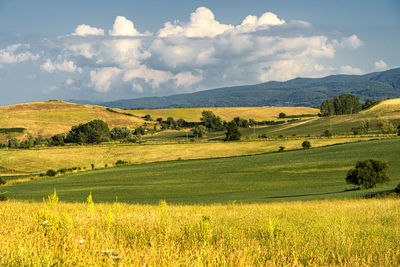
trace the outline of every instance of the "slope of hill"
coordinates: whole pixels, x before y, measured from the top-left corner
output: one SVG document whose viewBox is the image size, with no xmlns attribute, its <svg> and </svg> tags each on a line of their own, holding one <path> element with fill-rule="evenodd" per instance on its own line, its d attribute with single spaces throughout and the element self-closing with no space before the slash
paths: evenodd
<svg viewBox="0 0 400 267">
<path fill-rule="evenodd" d="M 26 128 L 25 133 L 29 132 L 36 136 L 37 135 L 48 137 L 58 133 L 68 132 L 72 126 L 87 122 L 96 119 L 101 119 L 108 123 L 110 127 L 121 126 L 125 126 L 133 128 L 143 124 L 144 120 L 138 117 L 126 115 L 115 112 L 111 112 L 104 107 L 89 105 L 81 105 L 69 103 L 61 101 L 48 101 L 46 102 L 41 102 L 22 104 L 0 107 L 0 128 Z"/>
<path fill-rule="evenodd" d="M 334 75 L 321 78 L 298 78 L 284 82 L 277 82 L 273 81 L 261 84 L 230 87 L 207 90 L 193 93 L 183 94 L 161 97 L 150 97 L 134 99 L 127 99 L 101 103 L 100 105 L 117 108 L 129 109 L 136 108 L 171 108 L 194 107 L 240 107 L 273 106 L 318 106 L 325 100 L 344 93 L 348 93 L 356 95 L 362 100 L 369 98 L 376 100 L 380 100 L 390 98 L 400 97 L 400 68 L 397 68 L 382 72 L 377 72 L 364 75 Z"/>
</svg>

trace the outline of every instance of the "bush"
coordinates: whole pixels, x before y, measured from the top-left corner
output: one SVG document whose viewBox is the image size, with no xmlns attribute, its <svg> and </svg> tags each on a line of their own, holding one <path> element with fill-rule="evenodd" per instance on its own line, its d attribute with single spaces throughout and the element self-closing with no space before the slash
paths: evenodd
<svg viewBox="0 0 400 267">
<path fill-rule="evenodd" d="M 226 136 L 225 141 L 233 141 L 240 140 L 241 136 L 241 134 L 237 125 L 234 121 L 232 121 L 228 123 L 227 128 Z"/>
<path fill-rule="evenodd" d="M 54 170 L 52 169 L 48 169 L 50 170 L 47 170 L 46 174 L 47 176 L 51 176 L 52 177 L 56 175 L 58 173 Z"/>
<path fill-rule="evenodd" d="M 332 134 L 329 130 L 325 130 L 323 134 L 323 136 L 327 137 L 331 137 L 332 135 Z"/>
<path fill-rule="evenodd" d="M 4 194 L 0 194 L 0 202 L 3 201 L 7 201 L 8 199 L 6 195 Z"/>
<path fill-rule="evenodd" d="M 384 161 L 377 159 L 366 159 L 368 160 L 358 161 L 355 167 L 349 170 L 346 177 L 346 181 L 348 184 L 352 184 L 360 186 L 364 188 L 368 189 L 376 187 L 376 184 L 379 183 L 387 182 L 390 180 L 386 173 L 388 168 L 388 164 Z"/>
<path fill-rule="evenodd" d="M 288 116 L 284 113 L 282 112 L 279 114 L 279 118 L 285 118 Z"/>
<path fill-rule="evenodd" d="M 280 146 L 278 152 L 283 152 L 285 148 L 284 146 Z"/>
<path fill-rule="evenodd" d="M 306 140 L 306 142 L 305 140 L 302 144 L 303 149 L 310 149 L 311 147 L 311 143 L 310 142 Z"/>
<path fill-rule="evenodd" d="M 395 193 L 400 194 L 400 184 L 398 184 L 395 189 Z"/>
<path fill-rule="evenodd" d="M 128 162 L 123 160 L 119 160 L 114 164 L 118 166 L 121 165 L 127 164 Z"/>
<path fill-rule="evenodd" d="M 6 184 L 6 180 L 2 177 L 0 177 L 0 185 L 2 185 Z"/>
<path fill-rule="evenodd" d="M 207 128 L 205 126 L 201 125 L 197 125 L 196 127 L 192 129 L 192 132 L 194 137 L 198 137 L 200 138 L 206 135 L 207 133 Z"/>
</svg>

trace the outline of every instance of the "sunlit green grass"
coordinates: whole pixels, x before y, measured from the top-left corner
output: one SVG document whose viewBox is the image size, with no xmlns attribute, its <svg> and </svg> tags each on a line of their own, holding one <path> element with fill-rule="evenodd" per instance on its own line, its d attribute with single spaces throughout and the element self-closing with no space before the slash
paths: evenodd
<svg viewBox="0 0 400 267">
<path fill-rule="evenodd" d="M 214 159 L 175 161 L 134 165 L 67 175 L 19 184 L 1 188 L 13 199 L 40 201 L 56 188 L 61 200 L 68 201 L 84 201 L 90 192 L 97 201 L 112 202 L 118 197 L 120 202 L 156 204 L 160 199 L 164 199 L 171 203 L 191 204 L 196 203 L 226 203 L 230 201 L 247 202 L 262 202 L 296 200 L 307 200 L 331 198 L 363 197 L 367 194 L 393 189 L 400 181 L 400 138 L 393 139 L 369 141 L 304 150 L 248 156 Z M 389 164 L 389 171 L 390 183 L 378 186 L 376 190 L 344 191 L 352 187 L 345 183 L 345 177 L 348 169 L 352 167 L 356 161 L 368 158 L 377 158 L 386 160 Z"/>
</svg>

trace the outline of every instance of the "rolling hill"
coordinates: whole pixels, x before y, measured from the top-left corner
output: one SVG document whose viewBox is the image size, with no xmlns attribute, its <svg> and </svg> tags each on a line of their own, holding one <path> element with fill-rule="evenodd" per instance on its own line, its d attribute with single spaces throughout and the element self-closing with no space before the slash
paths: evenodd
<svg viewBox="0 0 400 267">
<path fill-rule="evenodd" d="M 341 94 L 348 93 L 356 95 L 363 101 L 369 98 L 377 100 L 400 97 L 400 67 L 382 72 L 377 72 L 364 75 L 334 75 L 321 78 L 298 78 L 284 82 L 278 82 L 274 81 L 253 85 L 235 86 L 201 91 L 193 93 L 182 94 L 160 97 L 150 97 L 134 99 L 127 99 L 101 103 L 97 104 L 109 107 L 126 109 L 149 108 L 177 108 L 200 107 L 250 107 L 273 106 L 318 106 L 325 100 Z M 80 104 L 83 101 L 75 101 Z"/>
<path fill-rule="evenodd" d="M 29 132 L 36 136 L 40 135 L 47 137 L 60 133 L 68 132 L 72 126 L 87 122 L 96 119 L 101 119 L 108 123 L 111 128 L 117 126 L 126 126 L 133 129 L 143 124 L 144 120 L 141 118 L 116 112 L 111 112 L 105 107 L 90 105 L 82 105 L 58 101 L 49 101 L 43 102 L 29 103 L 0 107 L 0 128 L 25 128 L 24 134 Z"/>
</svg>

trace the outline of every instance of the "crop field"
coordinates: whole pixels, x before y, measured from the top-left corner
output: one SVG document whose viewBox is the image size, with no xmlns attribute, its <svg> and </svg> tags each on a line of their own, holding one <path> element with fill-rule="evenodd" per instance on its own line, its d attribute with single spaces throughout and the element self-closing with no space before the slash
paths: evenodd
<svg viewBox="0 0 400 267">
<path fill-rule="evenodd" d="M 126 144 L 112 143 L 97 145 L 54 147 L 45 147 L 29 149 L 0 149 L 0 176 L 14 176 L 18 173 L 25 176 L 31 173 L 43 173 L 50 169 L 72 168 L 71 167 L 91 168 L 92 163 L 98 168 L 104 168 L 106 164 L 109 167 L 113 166 L 116 161 L 121 160 L 136 164 L 162 161 L 196 159 L 214 158 L 256 154 L 278 151 L 280 146 L 284 146 L 286 150 L 300 149 L 304 139 L 285 139 L 257 141 L 223 142 L 219 141 L 213 142 L 192 142 L 188 141 L 184 138 L 185 142 L 163 142 L 144 144 Z M 376 137 L 343 137 L 341 138 L 330 138 L 310 139 L 313 147 L 325 146 L 340 143 L 353 142 L 372 139 Z"/>
<path fill-rule="evenodd" d="M 11 128 L 22 127 L 27 129 L 26 132 L 31 132 L 34 136 L 41 135 L 47 137 L 60 133 L 68 132 L 72 126 L 87 122 L 96 119 L 101 119 L 108 123 L 111 128 L 117 126 L 126 126 L 133 129 L 143 124 L 144 120 L 133 116 L 129 116 L 109 111 L 104 107 L 89 105 L 81 105 L 58 101 L 50 101 L 46 102 L 41 102 L 15 105 L 3 107 L 0 107 L 0 128 Z"/>
<path fill-rule="evenodd" d="M 400 138 L 360 142 L 313 149 L 216 159 L 176 161 L 131 165 L 94 171 L 71 174 L 53 178 L 48 178 L 2 187 L 2 191 L 7 191 L 10 198 L 19 200 L 40 201 L 56 189 L 62 201 L 84 201 L 90 192 L 97 201 L 106 202 L 111 202 L 117 198 L 122 202 L 148 204 L 155 204 L 164 198 L 168 203 L 183 204 L 199 204 L 226 203 L 230 201 L 247 202 L 259 202 L 305 200 L 336 198 L 356 198 L 380 192 L 392 191 L 400 181 Z M 352 186 L 345 184 L 345 177 L 348 170 L 359 160 L 367 158 L 377 158 L 386 160 L 390 166 L 388 175 L 392 179 L 388 184 L 380 185 L 375 190 L 361 190 L 351 191 Z"/>
<path fill-rule="evenodd" d="M 115 204 L 94 204 L 90 201 L 86 204 L 57 203 L 57 197 L 51 197 L 48 203 L 4 202 L 0 204 L 0 236 L 2 236 L 0 250 L 0 265 L 5 266 L 208 266 L 385 266 L 398 266 L 400 262 L 400 199 L 336 200 L 258 204 L 245 204 L 178 206 L 172 206 L 163 201 L 158 206 Z"/>
<path fill-rule="evenodd" d="M 142 117 L 149 114 L 154 120 L 161 117 L 165 120 L 169 117 L 173 117 L 175 119 L 183 119 L 187 121 L 194 122 L 200 121 L 202 111 L 207 110 L 212 111 L 215 115 L 220 116 L 222 120 L 230 121 L 235 117 L 240 117 L 246 119 L 254 118 L 256 121 L 271 120 L 276 120 L 281 112 L 282 112 L 289 116 L 294 115 L 305 115 L 303 114 L 318 115 L 319 109 L 304 107 L 238 107 L 226 108 L 222 107 L 220 108 L 204 108 L 160 109 L 148 109 L 128 110 L 124 111 Z"/>
</svg>

